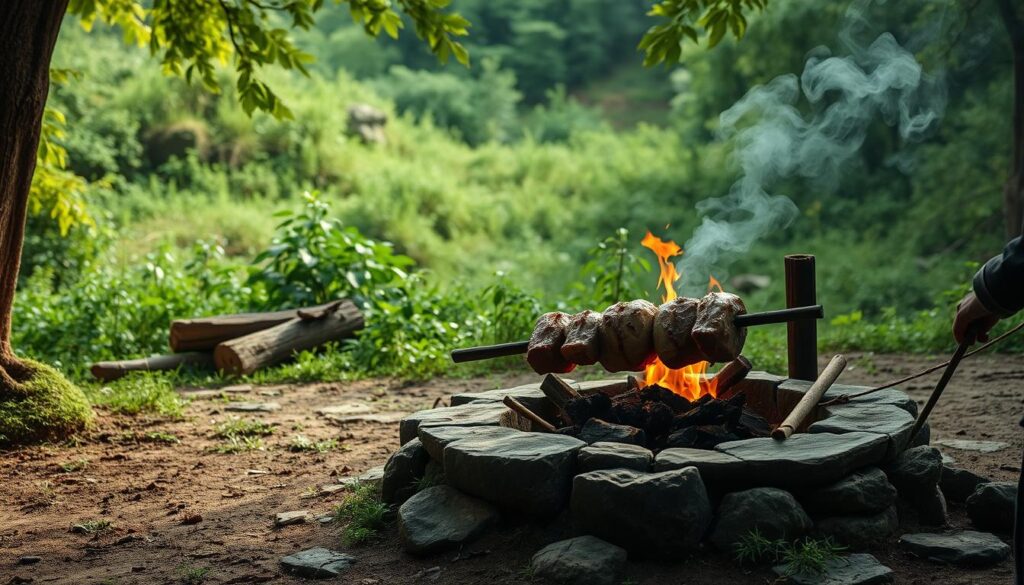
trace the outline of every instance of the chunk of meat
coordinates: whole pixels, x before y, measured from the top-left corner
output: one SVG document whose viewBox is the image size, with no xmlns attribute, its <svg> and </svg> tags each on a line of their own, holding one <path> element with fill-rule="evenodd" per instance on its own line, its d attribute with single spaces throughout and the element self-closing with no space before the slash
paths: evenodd
<svg viewBox="0 0 1024 585">
<path fill-rule="evenodd" d="M 534 371 L 540 374 L 553 373 L 566 373 L 572 371 L 576 365 L 568 361 L 561 355 L 561 348 L 566 338 L 566 330 L 569 320 L 569 316 L 561 312 L 549 312 L 541 316 L 538 320 L 529 342 L 527 354 L 527 361 Z"/>
<path fill-rule="evenodd" d="M 599 331 L 602 320 L 602 314 L 589 310 L 585 310 L 570 317 L 565 341 L 561 347 L 561 354 L 567 360 L 579 365 L 590 365 L 596 363 L 599 358 Z"/>
<path fill-rule="evenodd" d="M 699 300 L 691 298 L 679 297 L 661 305 L 655 318 L 653 332 L 653 339 L 655 352 L 665 366 L 675 369 L 707 360 L 705 356 L 693 339 L 691 334 L 697 318 Z"/>
<path fill-rule="evenodd" d="M 644 300 L 615 303 L 604 311 L 600 328 L 600 345 L 599 349 L 601 366 L 611 372 L 640 370 L 655 360 L 653 341 L 653 327 L 658 308 L 653 304 Z"/>
<path fill-rule="evenodd" d="M 725 362 L 733 360 L 741 353 L 746 338 L 746 328 L 734 326 L 734 317 L 746 313 L 746 308 L 739 297 L 730 293 L 712 292 L 700 299 L 697 309 L 698 315 L 691 335 L 694 341 L 707 360 L 713 362 Z"/>
</svg>

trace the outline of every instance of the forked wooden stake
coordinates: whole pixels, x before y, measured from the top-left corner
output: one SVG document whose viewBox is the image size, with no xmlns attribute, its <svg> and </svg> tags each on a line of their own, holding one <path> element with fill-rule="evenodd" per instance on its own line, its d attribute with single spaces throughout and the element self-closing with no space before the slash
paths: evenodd
<svg viewBox="0 0 1024 585">
<path fill-rule="evenodd" d="M 772 431 L 772 438 L 778 440 L 788 439 L 819 403 L 825 393 L 834 383 L 847 366 L 847 359 L 842 355 L 835 355 L 794 408 L 779 426 L 779 427 Z"/>
<path fill-rule="evenodd" d="M 511 396 L 505 396 L 503 403 L 517 413 L 526 418 L 544 430 L 553 434 L 558 430 L 552 425 Z"/>
</svg>

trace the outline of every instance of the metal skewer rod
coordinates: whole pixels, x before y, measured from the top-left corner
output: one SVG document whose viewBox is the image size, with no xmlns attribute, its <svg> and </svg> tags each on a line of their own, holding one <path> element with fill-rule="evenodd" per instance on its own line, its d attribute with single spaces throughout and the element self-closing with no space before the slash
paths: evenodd
<svg viewBox="0 0 1024 585">
<path fill-rule="evenodd" d="M 824 315 L 822 305 L 807 306 L 739 315 L 735 317 L 734 324 L 738 327 L 756 326 L 781 323 L 807 319 L 821 319 Z M 458 349 L 451 351 L 451 358 L 456 363 L 460 363 L 523 354 L 528 350 L 529 341 L 519 341 L 493 345 Z"/>
<path fill-rule="evenodd" d="M 968 330 L 964 340 L 958 347 L 950 360 L 923 409 L 918 416 L 909 436 L 911 442 L 916 438 L 945 389 L 970 346 L 974 343 L 976 336 L 976 329 L 973 327 Z"/>
</svg>

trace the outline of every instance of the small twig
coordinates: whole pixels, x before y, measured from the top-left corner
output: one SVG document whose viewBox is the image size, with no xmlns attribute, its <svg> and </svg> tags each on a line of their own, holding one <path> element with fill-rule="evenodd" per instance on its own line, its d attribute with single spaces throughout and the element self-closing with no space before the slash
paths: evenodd
<svg viewBox="0 0 1024 585">
<path fill-rule="evenodd" d="M 549 433 L 553 433 L 558 432 L 556 428 L 517 400 L 510 396 L 505 396 L 503 403 L 511 409 L 529 420 Z"/>
</svg>

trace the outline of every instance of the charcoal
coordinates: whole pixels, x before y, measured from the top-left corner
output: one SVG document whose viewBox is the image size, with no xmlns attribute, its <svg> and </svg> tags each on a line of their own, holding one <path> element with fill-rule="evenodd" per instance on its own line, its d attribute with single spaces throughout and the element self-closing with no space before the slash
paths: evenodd
<svg viewBox="0 0 1024 585">
<path fill-rule="evenodd" d="M 654 437 L 662 435 L 668 432 L 671 428 L 673 421 L 673 411 L 671 407 L 663 402 L 648 402 L 643 405 L 643 410 L 646 420 L 640 427 L 646 431 L 648 435 Z"/>
<path fill-rule="evenodd" d="M 771 430 L 771 426 L 765 418 L 754 412 L 749 409 L 744 408 L 742 412 L 737 426 L 739 430 L 744 431 L 744 434 L 750 435 L 742 438 L 748 438 L 765 437 L 770 436 Z"/>
<path fill-rule="evenodd" d="M 669 435 L 665 442 L 665 448 L 683 448 L 712 449 L 719 444 L 724 442 L 737 440 L 741 438 L 729 428 L 722 425 L 703 425 L 701 426 L 690 426 Z"/>
<path fill-rule="evenodd" d="M 692 406 L 691 402 L 684 397 L 677 394 L 668 389 L 658 385 L 651 385 L 640 390 L 638 394 L 641 400 L 655 402 L 653 401 L 661 402 L 667 405 L 675 412 L 684 412 L 690 409 Z"/>
<path fill-rule="evenodd" d="M 571 420 L 567 421 L 575 425 L 583 425 L 591 418 L 599 418 L 611 422 L 616 422 L 611 412 L 612 402 L 608 396 L 602 393 L 594 393 L 570 400 L 565 407 L 566 412 Z"/>
<path fill-rule="evenodd" d="M 578 435 L 581 429 L 581 426 L 567 426 L 556 429 L 557 434 L 572 436 L 574 437 Z"/>
<path fill-rule="evenodd" d="M 726 424 L 736 425 L 742 415 L 742 407 L 733 404 L 728 401 L 712 400 L 702 402 L 703 398 L 694 403 L 694 407 L 682 414 L 675 416 L 672 429 L 679 429 L 691 426 Z"/>
</svg>

